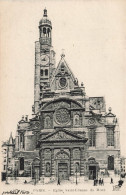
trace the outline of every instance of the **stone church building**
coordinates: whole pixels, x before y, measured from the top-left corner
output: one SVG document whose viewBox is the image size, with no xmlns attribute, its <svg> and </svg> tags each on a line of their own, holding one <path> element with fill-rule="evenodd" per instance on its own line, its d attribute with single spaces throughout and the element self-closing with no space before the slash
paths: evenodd
<svg viewBox="0 0 126 195">
<path fill-rule="evenodd" d="M 17 170 L 19 175 L 36 177 L 36 179 L 40 179 L 44 177 L 51 177 L 63 179 L 69 179 L 77 174 L 88 179 L 92 179 L 97 178 L 100 172 L 115 171 L 120 171 L 120 150 L 119 125 L 115 114 L 113 114 L 111 108 L 106 113 L 106 105 L 104 97 L 91 97 L 87 96 L 83 83 L 79 84 L 77 79 L 70 69 L 65 59 L 65 55 L 61 54 L 61 58 L 56 68 L 55 57 L 55 52 L 52 45 L 52 24 L 47 15 L 47 11 L 45 8 L 43 16 L 39 23 L 39 41 L 35 41 L 35 62 L 34 85 L 34 105 L 32 108 L 34 113 L 32 118 L 24 117 L 18 122 L 15 139 L 11 138 L 11 142 L 8 147 L 11 148 L 11 157 L 8 166 L 12 166 L 12 169 Z M 11 162 L 12 159 L 13 165 Z"/>
</svg>

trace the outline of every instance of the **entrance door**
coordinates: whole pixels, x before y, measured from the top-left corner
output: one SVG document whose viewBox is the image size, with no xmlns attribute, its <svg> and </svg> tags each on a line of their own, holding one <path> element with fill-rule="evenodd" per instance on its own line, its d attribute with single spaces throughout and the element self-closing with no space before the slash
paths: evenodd
<svg viewBox="0 0 126 195">
<path fill-rule="evenodd" d="M 89 179 L 92 180 L 96 179 L 96 166 L 89 166 Z"/>
<path fill-rule="evenodd" d="M 114 157 L 113 156 L 109 156 L 108 159 L 108 170 L 114 170 Z"/>
<path fill-rule="evenodd" d="M 61 181 L 62 180 L 68 180 L 68 167 L 67 163 L 59 163 L 58 166 L 58 175 Z"/>
<path fill-rule="evenodd" d="M 36 182 L 39 181 L 39 167 L 35 167 L 35 178 Z"/>
</svg>

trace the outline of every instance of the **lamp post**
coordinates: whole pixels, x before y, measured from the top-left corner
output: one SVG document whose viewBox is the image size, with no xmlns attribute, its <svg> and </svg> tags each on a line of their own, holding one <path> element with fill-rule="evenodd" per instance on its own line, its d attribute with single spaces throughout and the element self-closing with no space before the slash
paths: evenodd
<svg viewBox="0 0 126 195">
<path fill-rule="evenodd" d="M 31 164 L 31 180 L 32 178 L 32 162 Z"/>
<path fill-rule="evenodd" d="M 76 166 L 76 186 L 77 184 L 77 164 Z"/>
</svg>

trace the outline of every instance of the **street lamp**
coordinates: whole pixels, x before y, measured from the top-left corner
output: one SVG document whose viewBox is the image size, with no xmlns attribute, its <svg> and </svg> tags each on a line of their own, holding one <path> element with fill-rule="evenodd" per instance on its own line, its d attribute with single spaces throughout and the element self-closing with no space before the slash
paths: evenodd
<svg viewBox="0 0 126 195">
<path fill-rule="evenodd" d="M 76 186 L 77 184 L 77 164 L 76 166 Z"/>
</svg>

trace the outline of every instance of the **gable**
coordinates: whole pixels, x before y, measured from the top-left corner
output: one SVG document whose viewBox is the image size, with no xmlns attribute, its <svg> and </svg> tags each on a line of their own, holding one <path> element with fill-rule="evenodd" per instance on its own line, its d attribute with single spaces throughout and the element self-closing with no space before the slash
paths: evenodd
<svg viewBox="0 0 126 195">
<path fill-rule="evenodd" d="M 83 140 L 83 138 L 82 137 L 68 131 L 63 129 L 64 130 L 58 130 L 50 134 L 42 139 L 42 141 L 59 141 L 74 140 Z"/>
<path fill-rule="evenodd" d="M 54 90 L 65 90 L 74 89 L 75 86 L 78 86 L 78 82 L 74 75 L 73 74 L 68 65 L 64 59 L 65 58 L 61 58 L 61 59 L 56 69 L 50 84 L 51 85 L 51 89 Z"/>
</svg>

